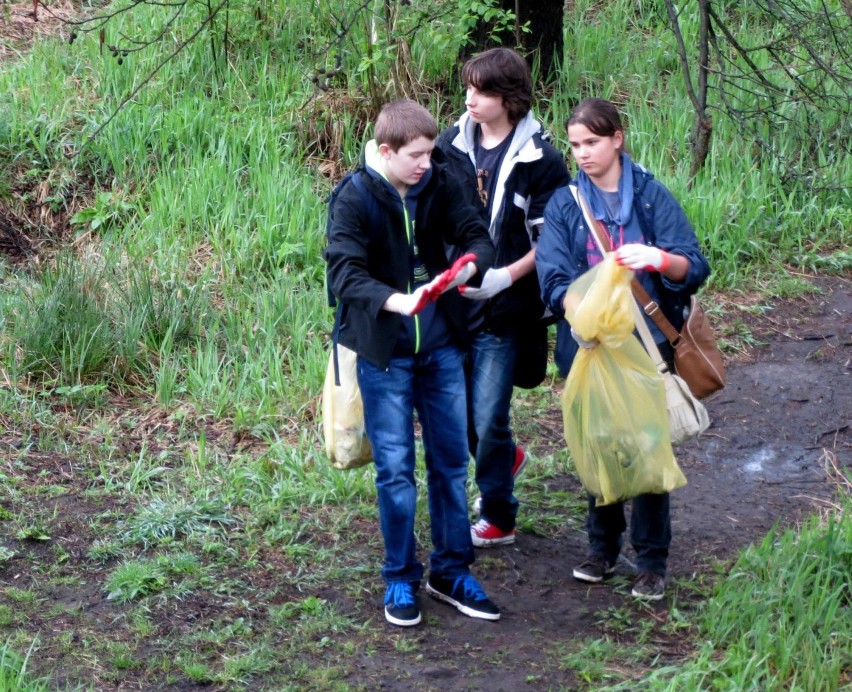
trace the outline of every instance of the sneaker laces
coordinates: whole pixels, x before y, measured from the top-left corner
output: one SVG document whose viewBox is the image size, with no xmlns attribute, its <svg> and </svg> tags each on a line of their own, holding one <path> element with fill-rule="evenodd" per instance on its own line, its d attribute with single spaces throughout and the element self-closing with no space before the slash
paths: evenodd
<svg viewBox="0 0 852 692">
<path fill-rule="evenodd" d="M 491 523 L 487 519 L 481 518 L 473 526 L 473 532 L 480 533 L 486 531 L 491 527 Z"/>
<path fill-rule="evenodd" d="M 415 605 L 414 595 L 412 586 L 405 582 L 396 582 L 389 584 L 385 598 L 385 605 L 394 605 L 400 607 L 407 607 Z"/>
<path fill-rule="evenodd" d="M 587 558 L 581 565 L 581 567 L 591 566 L 592 567 L 597 567 L 604 571 L 611 570 L 612 564 L 602 556 L 592 555 Z"/>
<path fill-rule="evenodd" d="M 453 591 L 456 590 L 461 582 L 465 599 L 476 601 L 476 602 L 487 601 L 488 597 L 476 579 L 469 574 L 464 576 L 458 577 L 455 581 Z"/>
<path fill-rule="evenodd" d="M 663 581 L 663 578 L 652 572 L 643 571 L 636 577 L 635 587 L 641 589 L 646 588 L 649 590 L 654 590 L 658 588 Z"/>
</svg>

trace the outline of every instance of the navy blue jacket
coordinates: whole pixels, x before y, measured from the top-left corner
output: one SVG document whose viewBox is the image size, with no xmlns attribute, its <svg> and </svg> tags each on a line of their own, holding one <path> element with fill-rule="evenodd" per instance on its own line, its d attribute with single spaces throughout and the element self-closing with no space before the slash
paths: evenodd
<svg viewBox="0 0 852 692">
<path fill-rule="evenodd" d="M 371 226 L 369 210 L 355 185 L 345 185 L 335 202 L 329 230 L 329 244 L 324 253 L 328 266 L 329 289 L 344 306 L 338 341 L 377 367 L 386 368 L 393 354 L 404 316 L 381 309 L 392 293 L 409 293 L 412 282 L 411 252 L 406 235 L 402 209 L 398 194 L 388 183 L 365 171 L 362 176 L 364 187 L 380 206 L 383 223 L 377 227 Z M 470 283 L 477 286 L 493 261 L 494 252 L 481 211 L 470 202 L 469 195 L 445 167 L 440 152 L 434 150 L 430 178 L 419 193 L 414 222 L 415 238 L 420 257 L 432 279 L 449 267 L 445 244 L 459 247 L 462 251 L 476 254 L 477 273 Z M 438 299 L 437 308 L 442 311 L 454 342 L 465 349 L 469 342 L 465 300 L 457 290 L 449 290 Z"/>
<path fill-rule="evenodd" d="M 667 318 L 678 331 L 683 326 L 684 310 L 689 304 L 689 300 L 709 276 L 710 268 L 699 247 L 695 233 L 680 205 L 668 189 L 649 172 L 633 163 L 634 197 L 633 211 L 637 216 L 647 243 L 669 252 L 686 257 L 691 265 L 683 282 L 674 282 L 657 272 L 642 272 L 638 275 L 643 283 L 654 282 L 661 298 L 660 307 Z M 567 186 L 554 193 L 545 209 L 545 221 L 536 252 L 536 263 L 542 299 L 555 315 L 564 316 L 563 301 L 569 285 L 589 268 L 587 258 L 588 229 L 581 210 L 576 203 L 570 190 Z M 576 343 L 570 337 L 567 322 L 561 320 L 555 355 L 560 372 L 566 374 L 576 352 Z"/>
</svg>

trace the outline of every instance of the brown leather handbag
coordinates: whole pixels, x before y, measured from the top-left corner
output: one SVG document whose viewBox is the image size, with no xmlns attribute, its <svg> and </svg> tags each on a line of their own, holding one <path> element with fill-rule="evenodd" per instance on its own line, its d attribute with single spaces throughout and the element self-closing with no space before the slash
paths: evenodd
<svg viewBox="0 0 852 692">
<path fill-rule="evenodd" d="M 675 369 L 689 385 L 692 392 L 699 398 L 705 397 L 723 388 L 726 383 L 726 370 L 712 328 L 695 296 L 692 296 L 689 313 L 680 333 L 678 342 L 673 345 L 675 349 Z"/>
<path fill-rule="evenodd" d="M 694 396 L 701 399 L 723 388 L 726 382 L 726 370 L 712 328 L 695 296 L 691 296 L 689 312 L 679 334 L 638 281 L 634 279 L 631 286 L 633 293 L 643 310 L 654 322 L 673 347 L 675 371 L 686 383 Z"/>
</svg>

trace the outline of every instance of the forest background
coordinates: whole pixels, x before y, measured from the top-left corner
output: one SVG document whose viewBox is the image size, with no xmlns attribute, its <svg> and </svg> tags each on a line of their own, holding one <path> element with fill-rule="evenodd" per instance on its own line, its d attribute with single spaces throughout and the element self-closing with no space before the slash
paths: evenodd
<svg viewBox="0 0 852 692">
<path fill-rule="evenodd" d="M 214 2 L 0 5 L 0 281 L 0 451 L 0 689 L 143 689 L 200 684 L 218 689 L 359 688 L 359 661 L 390 640 L 402 667 L 419 653 L 417 640 L 383 629 L 377 568 L 381 553 L 371 468 L 344 473 L 331 469 L 322 451 L 318 406 L 333 312 L 327 305 L 322 259 L 326 198 L 334 182 L 355 165 L 380 104 L 401 95 L 419 99 L 447 126 L 464 107 L 457 69 L 471 33 L 485 25 L 529 43 L 510 11 L 476 0 L 424 3 L 229 0 Z M 838 37 L 850 34 L 845 3 L 796 2 L 807 26 L 828 28 L 815 45 L 766 12 L 763 3 L 684 2 L 674 33 L 668 2 L 578 0 L 564 5 L 564 58 L 537 78 L 536 112 L 563 152 L 568 150 L 563 124 L 573 105 L 588 95 L 614 99 L 626 114 L 633 157 L 654 172 L 682 201 L 714 270 L 705 294 L 727 355 L 733 359 L 753 339 L 742 314 L 813 290 L 807 275 L 850 275 L 850 59 Z M 752 649 L 709 633 L 711 596 L 743 589 L 709 568 L 692 586 L 701 597 L 676 613 L 690 650 L 672 666 L 636 662 L 629 647 L 610 653 L 607 684 L 685 687 L 683 680 L 756 681 L 759 687 L 833 688 L 850 681 L 849 585 L 830 581 L 819 587 L 790 575 L 785 588 L 799 583 L 801 608 L 837 614 L 823 632 L 799 614 L 799 627 L 780 633 L 753 629 L 761 582 L 744 594 L 740 620 Z M 537 463 L 523 482 L 528 504 L 520 530 L 545 537 L 582 525 L 583 496 L 547 493 L 548 480 L 573 472 L 565 449 L 541 449 L 527 440 Z M 693 171 L 697 107 L 682 70 L 700 58 L 703 13 L 709 3 L 739 42 L 716 42 L 718 54 L 702 63 L 711 91 L 712 138 L 704 165 Z M 807 536 L 832 545 L 817 557 L 829 575 L 848 570 L 852 544 L 845 500 L 794 536 L 764 545 L 768 554 L 783 548 L 794 565 Z M 605 638 L 579 641 L 559 663 L 576 685 L 602 686 L 598 665 Z M 518 435 L 527 435 L 538 410 L 553 405 L 554 369 L 542 388 L 518 393 Z M 21 12 L 36 12 L 55 37 L 24 47 L 8 29 Z M 734 67 L 792 80 L 771 98 L 748 81 L 728 80 Z M 768 48 L 783 38 L 792 48 L 783 54 Z M 428 537 L 427 516 L 419 515 L 418 533 Z M 796 664 L 779 650 L 800 652 Z"/>
</svg>

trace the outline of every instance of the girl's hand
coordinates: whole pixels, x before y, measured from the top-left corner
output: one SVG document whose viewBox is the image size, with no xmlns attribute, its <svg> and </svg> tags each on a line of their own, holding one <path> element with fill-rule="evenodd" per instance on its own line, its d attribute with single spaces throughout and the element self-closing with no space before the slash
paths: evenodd
<svg viewBox="0 0 852 692">
<path fill-rule="evenodd" d="M 670 263 L 670 254 L 660 249 L 639 243 L 633 243 L 624 245 L 617 249 L 615 259 L 618 264 L 633 270 L 644 270 L 660 272 L 665 272 Z"/>
<path fill-rule="evenodd" d="M 580 347 L 585 349 L 589 349 L 593 348 L 599 344 L 597 339 L 588 340 L 584 339 L 577 333 L 573 327 L 571 327 L 570 332 L 572 337 Z"/>
</svg>

